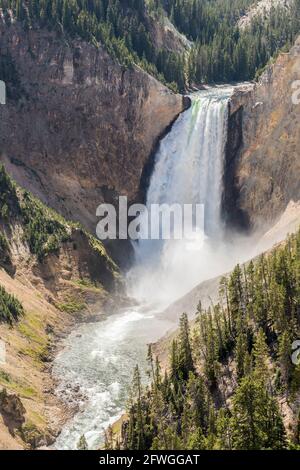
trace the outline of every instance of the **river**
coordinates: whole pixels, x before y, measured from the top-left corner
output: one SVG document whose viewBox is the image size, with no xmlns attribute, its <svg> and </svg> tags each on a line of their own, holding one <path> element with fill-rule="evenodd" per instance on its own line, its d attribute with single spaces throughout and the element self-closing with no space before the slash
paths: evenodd
<svg viewBox="0 0 300 470">
<path fill-rule="evenodd" d="M 232 254 L 223 248 L 222 240 L 223 226 L 220 210 L 221 206 L 225 148 L 227 132 L 227 110 L 232 88 L 219 88 L 197 93 L 192 96 L 192 106 L 177 119 L 168 135 L 163 139 L 158 150 L 147 196 L 147 204 L 160 203 L 203 204 L 205 208 L 205 224 L 197 239 L 143 241 L 135 245 L 136 264 L 128 276 L 128 292 L 137 300 L 137 306 L 103 318 L 100 322 L 80 325 L 66 340 L 63 348 L 54 361 L 53 374 L 59 381 L 57 393 L 66 400 L 71 399 L 75 390 L 82 398 L 79 411 L 64 427 L 55 444 L 56 449 L 76 449 L 80 436 L 84 434 L 90 448 L 97 448 L 103 441 L 103 431 L 119 417 L 125 406 L 134 366 L 138 363 L 141 370 L 145 372 L 147 344 L 155 341 L 176 325 L 170 319 L 166 319 L 159 313 L 169 303 L 187 292 L 198 283 L 229 268 L 233 262 Z"/>
</svg>

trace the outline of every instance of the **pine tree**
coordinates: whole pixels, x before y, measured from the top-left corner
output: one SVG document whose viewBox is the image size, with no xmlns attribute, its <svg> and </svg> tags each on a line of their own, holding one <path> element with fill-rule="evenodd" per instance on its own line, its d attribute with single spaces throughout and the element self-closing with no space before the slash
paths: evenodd
<svg viewBox="0 0 300 470">
<path fill-rule="evenodd" d="M 260 417 L 260 409 L 257 402 L 260 391 L 257 384 L 255 384 L 252 378 L 246 378 L 242 380 L 241 384 L 234 397 L 233 420 L 233 427 L 234 431 L 233 440 L 234 447 L 237 449 L 249 450 L 262 448 L 263 446 L 265 436 L 261 428 Z"/>
<path fill-rule="evenodd" d="M 201 429 L 201 433 L 207 429 L 208 421 L 208 408 L 207 404 L 205 387 L 202 377 L 197 377 L 191 372 L 190 372 L 184 396 L 184 400 L 182 422 L 182 433 L 184 439 L 188 439 L 189 433 L 196 433 L 199 427 Z"/>
<path fill-rule="evenodd" d="M 77 445 L 77 449 L 80 450 L 88 450 L 88 445 L 86 439 L 84 435 L 82 435 L 79 440 Z"/>
<path fill-rule="evenodd" d="M 220 409 L 217 416 L 216 425 L 216 432 L 217 438 L 215 448 L 221 450 L 232 450 L 232 432 L 233 434 L 232 426 L 232 422 L 229 411 L 224 409 Z"/>
<path fill-rule="evenodd" d="M 190 341 L 190 335 L 188 319 L 187 314 L 183 313 L 180 319 L 179 328 L 178 355 L 178 365 L 180 372 L 181 377 L 183 380 L 187 380 L 189 376 L 189 373 L 194 371 L 194 367 L 192 355 L 192 351 Z"/>
<path fill-rule="evenodd" d="M 257 379 L 258 380 L 265 384 L 269 383 L 270 377 L 268 366 L 268 353 L 269 355 L 268 347 L 266 343 L 266 337 L 261 327 L 258 332 L 255 340 L 253 353 L 255 360 L 254 374 Z"/>
<path fill-rule="evenodd" d="M 279 338 L 278 357 L 281 369 L 281 374 L 284 381 L 288 387 L 290 381 L 292 369 L 291 356 L 291 341 L 290 336 L 287 330 L 282 333 Z"/>
<path fill-rule="evenodd" d="M 243 316 L 244 311 L 243 298 L 242 272 L 240 267 L 238 264 L 233 271 L 230 277 L 228 288 L 229 294 L 229 307 L 231 319 L 233 324 L 237 324 L 239 318 Z"/>
<path fill-rule="evenodd" d="M 241 379 L 245 374 L 245 362 L 246 356 L 248 352 L 247 347 L 247 337 L 245 333 L 241 332 L 240 332 L 237 337 L 235 351 L 237 367 L 237 375 L 238 379 Z"/>
</svg>

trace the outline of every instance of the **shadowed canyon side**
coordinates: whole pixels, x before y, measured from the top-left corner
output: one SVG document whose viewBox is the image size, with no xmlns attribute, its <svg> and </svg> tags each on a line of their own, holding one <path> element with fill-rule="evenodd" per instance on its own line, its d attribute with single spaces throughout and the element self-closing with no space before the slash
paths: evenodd
<svg viewBox="0 0 300 470">
<path fill-rule="evenodd" d="M 300 187 L 299 182 L 300 160 L 299 156 L 300 138 L 300 104 L 293 103 L 292 96 L 295 91 L 292 84 L 299 80 L 300 68 L 300 37 L 288 53 L 281 53 L 274 63 L 266 68 L 258 83 L 245 85 L 237 88 L 231 99 L 229 123 L 229 134 L 226 158 L 225 181 L 225 189 L 223 205 L 223 210 L 226 223 L 230 226 L 246 229 L 265 231 L 276 222 L 285 210 L 292 199 L 295 203 L 300 200 Z"/>
<path fill-rule="evenodd" d="M 8 26 L 2 22 L 0 26 L 1 42 L 1 53 L 10 57 L 15 72 L 14 83 L 10 83 L 8 104 L 1 110 L 0 141 L 2 159 L 9 171 L 17 181 L 68 218 L 79 221 L 94 234 L 96 225 L 95 208 L 103 201 L 114 202 L 118 195 L 127 195 L 131 202 L 139 197 L 139 183 L 143 169 L 158 138 L 184 108 L 183 97 L 175 94 L 154 78 L 136 66 L 126 69 L 109 56 L 101 45 L 97 48 L 79 39 L 68 40 L 58 33 L 46 29 L 25 31 L 18 23 Z"/>
</svg>

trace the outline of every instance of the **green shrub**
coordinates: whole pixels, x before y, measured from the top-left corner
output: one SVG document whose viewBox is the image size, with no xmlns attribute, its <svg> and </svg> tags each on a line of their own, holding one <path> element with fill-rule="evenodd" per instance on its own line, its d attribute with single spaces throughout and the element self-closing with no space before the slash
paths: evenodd
<svg viewBox="0 0 300 470">
<path fill-rule="evenodd" d="M 57 214 L 53 211 L 46 207 L 39 201 L 26 191 L 24 193 L 21 205 L 21 210 L 24 227 L 25 238 L 29 245 L 31 252 L 37 255 L 40 261 L 49 253 L 53 253 L 58 252 L 61 243 L 70 240 L 70 238 L 65 221 Z"/>
<path fill-rule="evenodd" d="M 24 314 L 24 310 L 22 305 L 15 296 L 7 293 L 3 286 L 0 286 L 0 322 L 3 322 L 11 324 L 16 321 L 18 321 L 20 317 Z"/>
<path fill-rule="evenodd" d="M 73 298 L 68 298 L 70 299 L 66 299 L 66 301 L 57 305 L 57 307 L 60 311 L 72 314 L 80 312 L 86 308 L 86 304 L 79 299 Z"/>
<path fill-rule="evenodd" d="M 6 237 L 1 231 L 0 234 L 0 265 L 5 265 L 9 263 L 10 261 L 10 250 L 7 238 Z"/>
<path fill-rule="evenodd" d="M 7 221 L 10 216 L 19 213 L 19 206 L 15 183 L 14 183 L 6 172 L 4 166 L 0 164 L 0 219 Z"/>
</svg>

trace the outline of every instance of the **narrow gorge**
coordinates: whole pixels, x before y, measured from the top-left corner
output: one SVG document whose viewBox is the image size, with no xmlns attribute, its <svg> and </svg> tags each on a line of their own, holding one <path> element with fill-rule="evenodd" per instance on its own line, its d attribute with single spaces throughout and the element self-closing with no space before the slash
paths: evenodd
<svg viewBox="0 0 300 470">
<path fill-rule="evenodd" d="M 300 175 L 300 36 L 300 0 L 0 0 L 0 443 L 0 449 L 82 450 L 217 449 L 300 449 L 300 366 L 291 361 L 291 347 L 300 335 L 299 273 Z M 127 200 L 128 207 L 139 207 L 137 236 L 123 239 L 119 213 L 120 196 Z M 100 204 L 108 204 L 116 214 L 117 237 L 102 239 L 97 232 Z M 250 388 L 255 395 L 256 442 L 250 438 L 239 414 Z M 135 215 L 128 213 L 125 228 L 130 227 Z M 245 412 L 251 414 L 252 400 Z"/>
<path fill-rule="evenodd" d="M 67 402 L 72 401 L 72 390 L 79 390 L 82 397 L 81 409 L 63 429 L 55 444 L 57 449 L 73 449 L 83 434 L 90 448 L 96 448 L 104 444 L 104 431 L 120 417 L 125 408 L 134 367 L 137 363 L 144 373 L 146 369 L 147 344 L 158 340 L 162 335 L 176 328 L 177 318 L 164 318 L 161 311 L 169 304 L 186 293 L 202 280 L 219 275 L 232 268 L 237 261 L 243 258 L 238 246 L 226 244 L 221 211 L 229 103 L 230 98 L 235 90 L 231 87 L 220 87 L 196 93 L 190 96 L 192 106 L 180 115 L 169 132 L 162 140 L 155 157 L 155 164 L 147 194 L 147 208 L 154 204 L 204 204 L 204 226 L 196 226 L 191 219 L 187 228 L 187 236 L 180 240 L 140 240 L 135 243 L 135 262 L 127 275 L 127 291 L 134 305 L 106 317 L 100 323 L 84 325 L 74 331 L 64 344 L 64 348 L 55 359 L 53 372 L 59 383 L 58 392 Z M 148 220 L 141 220 L 141 233 L 147 229 Z M 194 238 L 188 237 L 189 230 L 196 234 Z"/>
</svg>

